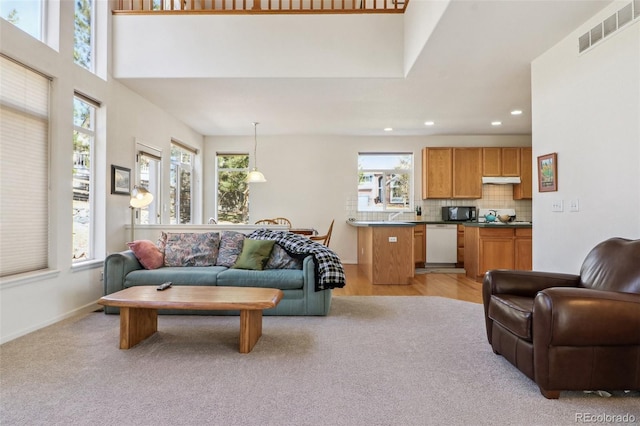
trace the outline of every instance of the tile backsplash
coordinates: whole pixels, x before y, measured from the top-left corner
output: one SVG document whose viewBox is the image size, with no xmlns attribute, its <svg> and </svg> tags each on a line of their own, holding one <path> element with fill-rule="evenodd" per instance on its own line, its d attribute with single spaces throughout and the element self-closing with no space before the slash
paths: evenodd
<svg viewBox="0 0 640 426">
<path fill-rule="evenodd" d="M 532 204 L 531 200 L 513 200 L 513 184 L 498 185 L 486 184 L 483 187 L 483 195 L 482 199 L 426 199 L 428 200 L 418 199 L 414 200 L 414 207 L 421 206 L 422 210 L 422 219 L 429 221 L 440 221 L 442 218 L 441 207 L 446 206 L 474 206 L 478 209 L 482 208 L 486 209 L 489 208 L 502 209 L 511 208 L 515 209 L 517 220 L 522 221 L 532 221 Z M 347 217 L 359 220 L 382 220 L 387 218 L 390 213 L 372 212 L 357 212 L 357 197 L 347 196 L 346 207 Z M 400 214 L 397 219 L 413 220 L 415 217 L 415 213 L 411 212 Z"/>
</svg>

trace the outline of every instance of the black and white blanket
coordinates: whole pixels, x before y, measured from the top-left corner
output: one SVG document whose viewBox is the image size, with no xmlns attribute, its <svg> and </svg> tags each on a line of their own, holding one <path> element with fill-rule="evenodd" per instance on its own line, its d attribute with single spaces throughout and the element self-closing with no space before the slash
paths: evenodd
<svg viewBox="0 0 640 426">
<path fill-rule="evenodd" d="M 340 288 L 345 286 L 346 282 L 343 266 L 338 256 L 331 250 L 325 246 L 309 239 L 303 236 L 285 231 L 274 231 L 266 229 L 259 229 L 246 236 L 251 239 L 266 240 L 273 240 L 289 253 L 293 256 L 310 255 L 314 256 L 315 270 L 315 290 L 318 291 L 335 288 Z"/>
</svg>

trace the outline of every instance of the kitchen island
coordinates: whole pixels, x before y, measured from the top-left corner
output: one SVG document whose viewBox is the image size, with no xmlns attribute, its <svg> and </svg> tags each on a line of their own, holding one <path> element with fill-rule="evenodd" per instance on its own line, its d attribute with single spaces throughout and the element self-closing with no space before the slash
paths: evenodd
<svg viewBox="0 0 640 426">
<path fill-rule="evenodd" d="M 416 223 L 412 222 L 390 221 L 347 221 L 348 224 L 357 228 L 358 269 L 374 284 L 410 284 L 415 273 L 414 262 L 414 228 Z"/>
<path fill-rule="evenodd" d="M 464 222 L 464 264 L 466 276 L 477 281 L 482 281 L 486 271 L 494 269 L 532 270 L 532 224 L 528 222 L 498 223 Z"/>
</svg>

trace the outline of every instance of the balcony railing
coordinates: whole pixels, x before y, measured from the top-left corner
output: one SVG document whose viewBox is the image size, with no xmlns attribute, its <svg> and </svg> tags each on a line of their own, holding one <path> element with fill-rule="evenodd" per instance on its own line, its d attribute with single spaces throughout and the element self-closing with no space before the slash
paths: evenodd
<svg viewBox="0 0 640 426">
<path fill-rule="evenodd" d="M 290 14 L 300 13 L 315 14 L 330 13 L 334 14 L 361 13 L 404 13 L 410 0 L 119 0 L 117 9 L 113 10 L 113 14 L 281 14 L 285 13 Z"/>
</svg>

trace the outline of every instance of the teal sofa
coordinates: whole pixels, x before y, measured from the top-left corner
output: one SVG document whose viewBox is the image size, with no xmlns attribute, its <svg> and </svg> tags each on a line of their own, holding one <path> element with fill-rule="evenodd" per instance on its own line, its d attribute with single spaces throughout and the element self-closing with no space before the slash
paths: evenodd
<svg viewBox="0 0 640 426">
<path fill-rule="evenodd" d="M 110 294 L 134 286 L 149 285 L 156 286 L 170 280 L 175 287 L 180 285 L 199 286 L 232 286 L 277 288 L 283 291 L 284 297 L 275 308 L 265 310 L 263 315 L 318 316 L 328 315 L 331 303 L 331 289 L 316 291 L 314 270 L 315 266 L 313 256 L 307 256 L 302 262 L 302 269 L 283 269 L 255 270 L 233 269 L 222 266 L 163 267 L 156 269 L 144 269 L 131 250 L 110 254 L 105 260 L 104 271 L 104 294 Z M 237 311 L 161 311 L 162 314 L 237 315 Z M 105 307 L 105 314 L 119 314 L 119 307 Z"/>
</svg>

